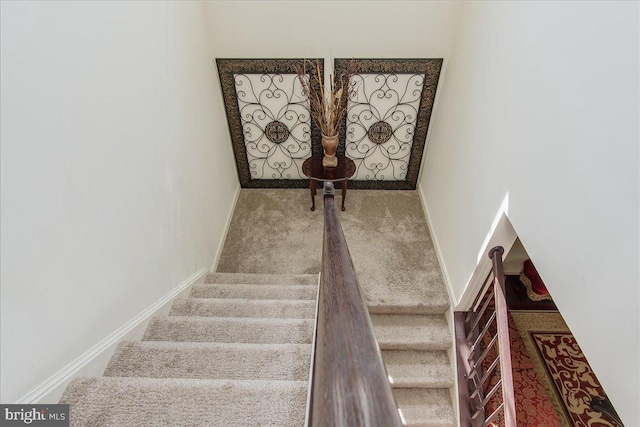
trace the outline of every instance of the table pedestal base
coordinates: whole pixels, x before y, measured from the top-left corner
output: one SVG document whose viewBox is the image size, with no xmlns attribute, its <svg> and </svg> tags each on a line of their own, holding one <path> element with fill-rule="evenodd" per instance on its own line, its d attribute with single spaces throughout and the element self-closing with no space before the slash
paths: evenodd
<svg viewBox="0 0 640 427">
<path fill-rule="evenodd" d="M 317 194 L 317 181 L 313 179 L 310 179 L 310 191 L 312 202 L 311 211 L 315 211 L 315 197 Z M 346 211 L 345 205 L 345 201 L 347 192 L 347 180 L 343 180 L 341 184 L 342 186 L 342 191 L 341 210 Z"/>
</svg>

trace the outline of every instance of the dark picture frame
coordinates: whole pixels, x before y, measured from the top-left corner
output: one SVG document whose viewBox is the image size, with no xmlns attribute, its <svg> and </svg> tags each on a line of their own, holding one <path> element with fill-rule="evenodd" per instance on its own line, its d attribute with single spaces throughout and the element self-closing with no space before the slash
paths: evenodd
<svg viewBox="0 0 640 427">
<path fill-rule="evenodd" d="M 242 122 L 236 90 L 234 75 L 241 74 L 268 74 L 297 75 L 299 70 L 304 69 L 305 59 L 243 59 L 217 58 L 216 61 L 228 123 L 232 146 L 236 161 L 236 165 L 240 182 L 242 188 L 304 188 L 308 186 L 308 179 L 252 179 L 246 148 Z M 310 124 L 311 138 L 311 154 L 317 154 L 322 152 L 320 131 L 312 119 Z M 321 71 L 324 69 L 324 59 L 306 59 L 307 68 L 318 61 Z"/>
<path fill-rule="evenodd" d="M 443 58 L 419 59 L 334 59 L 334 71 L 336 76 L 344 75 L 349 68 L 356 74 L 424 74 L 424 80 L 413 137 L 410 156 L 408 162 L 405 180 L 384 181 L 380 180 L 351 180 L 349 184 L 350 188 L 359 189 L 381 189 L 404 190 L 415 190 L 421 165 L 429 125 L 443 61 Z M 340 144 L 338 148 L 338 154 L 345 155 L 345 143 L 347 132 L 346 126 L 347 117 L 340 130 Z"/>
</svg>

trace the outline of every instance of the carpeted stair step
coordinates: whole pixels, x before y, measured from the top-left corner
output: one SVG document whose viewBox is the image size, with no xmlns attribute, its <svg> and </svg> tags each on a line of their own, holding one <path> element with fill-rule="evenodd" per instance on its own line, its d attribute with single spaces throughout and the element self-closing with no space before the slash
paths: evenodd
<svg viewBox="0 0 640 427">
<path fill-rule="evenodd" d="M 368 310 L 370 314 L 444 314 L 450 307 L 448 299 L 443 298 L 436 300 L 431 300 L 427 303 L 421 302 L 414 302 L 400 301 L 396 302 L 392 301 L 384 302 L 368 302 L 367 304 Z"/>
<path fill-rule="evenodd" d="M 151 319 L 142 340 L 153 341 L 199 342 L 242 343 L 311 343 L 312 339 L 314 323 L 313 319 L 247 318 L 236 318 L 165 316 L 158 316 Z"/>
<path fill-rule="evenodd" d="M 451 397 L 448 389 L 438 389 L 418 388 L 412 389 L 398 388 L 394 390 L 394 395 L 399 408 L 403 415 L 407 426 L 412 427 L 455 427 L 456 425 L 454 410 L 451 401 Z"/>
<path fill-rule="evenodd" d="M 316 300 L 317 287 L 305 285 L 259 285 L 237 284 L 201 284 L 193 286 L 190 295 L 191 298 L 220 298 L 243 299 L 266 299 L 273 300 L 277 299 L 290 300 Z"/>
<path fill-rule="evenodd" d="M 449 357 L 445 351 L 389 350 L 383 350 L 382 355 L 391 383 L 394 388 L 405 388 L 409 387 L 428 388 L 448 388 L 453 386 L 453 376 Z"/>
<path fill-rule="evenodd" d="M 118 345 L 105 371 L 103 376 L 120 377 L 182 378 L 259 380 L 281 380 L 306 381 L 309 376 L 311 344 L 248 344 L 226 343 L 187 343 L 143 341 L 145 342 L 129 341 Z"/>
<path fill-rule="evenodd" d="M 452 346 L 451 335 L 445 317 L 440 315 L 373 314 L 371 318 L 373 324 L 374 332 L 381 350 L 445 350 Z"/>
<path fill-rule="evenodd" d="M 271 300 L 237 299 L 193 298 L 179 298 L 174 300 L 169 316 L 199 316 L 232 317 L 287 318 L 313 318 L 315 315 L 315 300 Z"/>
<path fill-rule="evenodd" d="M 214 283 L 225 284 L 256 284 L 279 285 L 301 285 L 318 286 L 318 274 L 264 274 L 242 273 L 219 273 L 209 273 L 205 279 L 205 283 L 210 284 Z"/>
<path fill-rule="evenodd" d="M 76 427 L 129 426 L 152 426 L 156 427 L 191 426 L 233 427 L 260 426 L 304 426 L 308 381 L 258 381 L 179 379 L 127 378 L 102 377 L 98 378 L 80 378 L 72 381 L 64 393 L 60 403 L 70 404 L 72 425 Z"/>
</svg>

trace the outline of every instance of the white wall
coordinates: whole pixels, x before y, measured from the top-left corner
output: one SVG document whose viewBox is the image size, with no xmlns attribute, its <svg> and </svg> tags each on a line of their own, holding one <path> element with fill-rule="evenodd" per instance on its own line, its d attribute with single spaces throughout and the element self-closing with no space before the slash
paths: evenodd
<svg viewBox="0 0 640 427">
<path fill-rule="evenodd" d="M 458 36 L 435 111 L 420 185 L 455 297 L 460 298 L 477 264 L 479 251 L 503 200 L 508 193 L 508 217 L 626 425 L 638 424 L 639 339 L 638 209 L 639 181 L 638 85 L 639 67 L 638 2 L 471 2 L 464 5 Z"/>
<path fill-rule="evenodd" d="M 208 1 L 206 7 L 212 43 L 219 57 L 242 58 L 305 58 L 325 57 L 327 67 L 331 66 L 333 58 L 440 58 L 448 55 L 454 38 L 455 23 L 459 14 L 460 6 L 458 2 L 425 1 L 419 2 L 391 1 L 364 2 L 360 1 L 341 1 L 337 2 L 317 1 Z"/>
<path fill-rule="evenodd" d="M 6 404 L 17 400 L 198 271 L 211 268 L 238 185 L 212 53 L 210 49 L 202 4 L 198 2 L 1 2 L 1 263 L 1 401 Z"/>
</svg>

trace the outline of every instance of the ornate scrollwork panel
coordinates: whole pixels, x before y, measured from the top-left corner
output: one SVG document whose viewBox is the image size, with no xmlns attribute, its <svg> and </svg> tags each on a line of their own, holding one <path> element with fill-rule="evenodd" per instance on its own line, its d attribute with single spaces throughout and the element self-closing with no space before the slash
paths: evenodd
<svg viewBox="0 0 640 427">
<path fill-rule="evenodd" d="M 303 187 L 307 182 L 301 168 L 304 159 L 319 151 L 320 134 L 310 119 L 308 96 L 299 79 L 297 72 L 303 68 L 303 60 L 218 59 L 217 63 L 238 172 L 242 187 L 256 188 L 279 187 Z"/>
<path fill-rule="evenodd" d="M 345 145 L 346 155 L 356 162 L 358 168 L 355 180 L 402 181 L 406 179 L 422 91 L 425 78 L 424 74 L 357 74 L 351 77 L 350 83 L 354 90 L 348 104 Z"/>
<path fill-rule="evenodd" d="M 301 169 L 302 162 L 311 155 L 311 128 L 308 98 L 297 75 L 293 74 L 235 74 L 234 79 L 250 175 L 252 179 L 304 179 Z"/>
<path fill-rule="evenodd" d="M 344 74 L 350 66 L 356 70 L 350 78 L 352 92 L 349 98 L 347 115 L 341 134 L 342 145 L 338 150 L 354 160 L 357 167 L 353 188 L 390 189 L 415 189 L 439 76 L 442 59 L 336 59 L 335 64 L 336 75 Z"/>
</svg>

